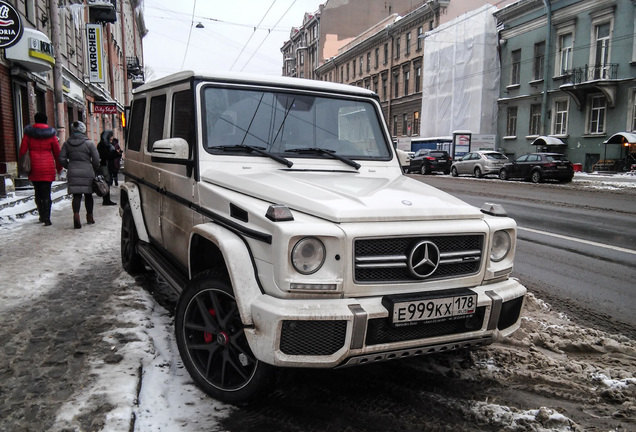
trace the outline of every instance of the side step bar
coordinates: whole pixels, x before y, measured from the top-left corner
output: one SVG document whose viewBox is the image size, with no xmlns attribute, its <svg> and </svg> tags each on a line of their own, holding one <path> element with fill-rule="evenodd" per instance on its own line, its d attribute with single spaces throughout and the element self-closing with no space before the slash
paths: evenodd
<svg viewBox="0 0 636 432">
<path fill-rule="evenodd" d="M 137 250 L 139 254 L 152 269 L 165 280 L 168 285 L 179 295 L 187 285 L 188 281 L 182 274 L 172 263 L 154 249 L 150 244 L 143 242 L 138 242 L 137 246 Z"/>
</svg>

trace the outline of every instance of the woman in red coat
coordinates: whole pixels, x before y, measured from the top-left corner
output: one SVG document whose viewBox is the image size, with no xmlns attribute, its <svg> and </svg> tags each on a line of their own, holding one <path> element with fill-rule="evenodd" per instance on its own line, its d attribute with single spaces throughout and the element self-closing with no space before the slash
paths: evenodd
<svg viewBox="0 0 636 432">
<path fill-rule="evenodd" d="M 57 174 L 63 169 L 58 159 L 60 151 L 60 146 L 57 138 L 55 129 L 47 125 L 47 116 L 43 113 L 35 113 L 35 123 L 26 127 L 24 133 L 19 152 L 20 157 L 29 151 L 31 162 L 31 171 L 28 178 L 33 184 L 35 195 L 35 200 L 39 215 L 40 222 L 44 222 L 45 227 L 51 225 L 50 217 L 51 209 L 51 185 Z"/>
</svg>

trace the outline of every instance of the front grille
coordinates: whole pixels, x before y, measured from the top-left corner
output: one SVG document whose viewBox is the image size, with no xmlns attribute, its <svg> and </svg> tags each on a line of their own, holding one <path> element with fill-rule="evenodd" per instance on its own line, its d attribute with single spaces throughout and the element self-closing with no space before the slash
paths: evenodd
<svg viewBox="0 0 636 432">
<path fill-rule="evenodd" d="M 478 307 L 474 315 L 469 318 L 457 320 L 452 320 L 434 323 L 421 323 L 416 325 L 393 327 L 387 318 L 370 319 L 368 323 L 366 341 L 366 345 L 373 345 L 422 339 L 463 333 L 477 330 L 483 327 L 485 311 L 486 307 Z"/>
<path fill-rule="evenodd" d="M 283 321 L 280 345 L 281 352 L 288 355 L 331 355 L 343 347 L 345 341 L 347 322 L 343 320 L 335 321 L 319 321 L 315 320 L 307 321 L 291 321 Z"/>
<path fill-rule="evenodd" d="M 450 235 L 448 236 L 411 237 L 363 239 L 356 240 L 354 245 L 355 263 L 354 280 L 359 283 L 409 282 L 425 280 L 432 280 L 459 277 L 477 273 L 481 266 L 484 235 Z M 424 277 L 415 276 L 409 266 L 409 256 L 415 247 L 423 241 L 427 241 L 436 245 L 439 252 L 439 264 L 433 273 Z"/>
</svg>

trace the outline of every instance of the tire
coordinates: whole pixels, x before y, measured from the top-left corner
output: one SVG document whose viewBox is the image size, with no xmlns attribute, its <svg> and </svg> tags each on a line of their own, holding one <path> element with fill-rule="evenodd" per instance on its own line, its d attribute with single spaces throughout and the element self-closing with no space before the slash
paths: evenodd
<svg viewBox="0 0 636 432">
<path fill-rule="evenodd" d="M 425 165 L 423 164 L 420 168 L 420 173 L 423 175 L 428 174 L 428 172 Z"/>
<path fill-rule="evenodd" d="M 218 400 L 229 403 L 239 403 L 248 401 L 260 394 L 272 376 L 273 368 L 257 359 L 250 349 L 232 289 L 225 276 L 215 271 L 207 271 L 199 274 L 182 293 L 177 304 L 175 320 L 175 329 L 177 344 L 183 363 L 197 385 L 208 394 Z"/>
<path fill-rule="evenodd" d="M 474 168 L 474 174 L 476 178 L 480 178 L 483 177 L 482 171 L 481 170 L 478 166 Z"/>
<path fill-rule="evenodd" d="M 542 180 L 541 172 L 539 170 L 535 170 L 531 172 L 530 180 L 534 183 L 540 183 Z"/>
<path fill-rule="evenodd" d="M 504 181 L 509 179 L 508 173 L 507 173 L 506 169 L 501 169 L 499 172 L 499 178 Z"/>
<path fill-rule="evenodd" d="M 404 174 L 409 174 L 409 169 L 408 167 L 404 167 L 403 170 Z"/>
<path fill-rule="evenodd" d="M 129 204 L 126 204 L 123 210 L 122 216 L 121 237 L 121 254 L 122 266 L 126 272 L 134 276 L 144 271 L 144 266 L 143 261 L 136 249 L 137 244 L 139 240 L 135 225 L 134 219 Z"/>
<path fill-rule="evenodd" d="M 458 173 L 456 167 L 452 167 L 451 170 L 451 174 L 453 177 L 457 177 L 458 175 Z"/>
<path fill-rule="evenodd" d="M 447 175 L 451 174 L 450 173 L 450 169 L 446 169 L 445 171 L 444 169 L 444 174 Z"/>
</svg>

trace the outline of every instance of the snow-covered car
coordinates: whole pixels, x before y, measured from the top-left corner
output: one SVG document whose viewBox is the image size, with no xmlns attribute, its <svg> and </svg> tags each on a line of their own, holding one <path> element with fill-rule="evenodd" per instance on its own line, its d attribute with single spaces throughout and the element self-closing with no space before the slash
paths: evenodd
<svg viewBox="0 0 636 432">
<path fill-rule="evenodd" d="M 508 160 L 506 156 L 499 152 L 493 151 L 475 151 L 466 154 L 452 164 L 451 169 L 451 175 L 454 176 L 462 175 L 466 174 L 473 175 L 478 178 L 488 175 L 498 175 L 500 170 Z"/>
<path fill-rule="evenodd" d="M 486 345 L 498 337 L 508 335 L 517 330 L 527 289 L 511 276 L 516 246 L 516 225 L 497 204 L 486 204 L 481 210 L 403 174 L 376 93 L 356 87 L 317 81 L 234 74 L 212 75 L 183 72 L 144 85 L 135 90 L 125 151 L 126 165 L 120 199 L 122 266 L 132 275 L 151 267 L 179 294 L 175 315 L 175 333 L 180 355 L 194 382 L 213 397 L 233 403 L 260 396 L 274 372 L 286 367 L 335 368 Z"/>
</svg>

